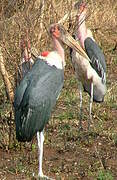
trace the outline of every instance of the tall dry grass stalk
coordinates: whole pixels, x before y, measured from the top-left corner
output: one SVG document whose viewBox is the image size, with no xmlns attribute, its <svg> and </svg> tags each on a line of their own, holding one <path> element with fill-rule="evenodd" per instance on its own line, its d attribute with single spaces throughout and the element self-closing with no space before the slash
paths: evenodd
<svg viewBox="0 0 117 180">
<path fill-rule="evenodd" d="M 1 46 L 0 49 L 0 71 L 3 78 L 4 83 L 7 94 L 8 96 L 8 98 L 12 104 L 14 99 L 14 94 L 13 89 L 11 83 L 9 79 L 8 73 L 6 69 L 4 64 L 4 60 Z"/>
</svg>

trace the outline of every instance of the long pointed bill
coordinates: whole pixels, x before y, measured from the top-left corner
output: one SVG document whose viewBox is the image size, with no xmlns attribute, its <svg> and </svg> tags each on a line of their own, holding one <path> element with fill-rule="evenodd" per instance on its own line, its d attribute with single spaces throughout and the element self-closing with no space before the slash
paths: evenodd
<svg viewBox="0 0 117 180">
<path fill-rule="evenodd" d="M 90 61 L 90 60 L 86 53 L 80 45 L 78 41 L 76 41 L 67 31 L 65 41 L 63 41 L 65 44 L 72 48 L 76 50 L 77 54 L 78 53 L 89 61 Z M 61 38 L 61 40 L 62 40 L 62 39 Z"/>
<path fill-rule="evenodd" d="M 90 62 L 90 60 L 86 53 L 80 45 L 79 42 L 74 39 L 65 29 L 62 25 L 58 24 L 53 24 L 55 25 L 52 25 L 50 29 L 50 33 L 54 35 L 55 37 L 59 39 L 68 46 L 74 49 L 78 53 L 85 58 Z"/>
</svg>

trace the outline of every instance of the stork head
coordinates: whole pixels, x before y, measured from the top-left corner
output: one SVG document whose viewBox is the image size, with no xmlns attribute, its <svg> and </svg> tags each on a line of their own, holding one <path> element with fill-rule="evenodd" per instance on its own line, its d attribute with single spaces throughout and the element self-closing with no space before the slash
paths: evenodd
<svg viewBox="0 0 117 180">
<path fill-rule="evenodd" d="M 61 41 L 65 43 L 66 43 L 67 39 L 66 40 L 67 36 L 67 32 L 63 26 L 59 24 L 52 24 L 50 27 L 50 34 L 53 38 L 54 37 L 60 41 Z"/>
<path fill-rule="evenodd" d="M 58 24 L 52 24 L 50 27 L 50 32 L 51 36 L 53 36 L 60 41 L 61 41 L 67 45 L 68 46 L 76 50 L 78 53 L 86 58 L 88 58 L 86 54 L 82 48 L 81 47 L 79 43 L 74 39 L 73 38 L 62 25 Z"/>
<path fill-rule="evenodd" d="M 58 25 L 59 24 L 52 24 L 50 27 L 50 34 L 55 37 L 58 38 L 60 37 L 60 29 Z"/>
<path fill-rule="evenodd" d="M 87 10 L 87 4 L 85 2 L 81 1 L 77 2 L 75 5 L 75 9 L 79 10 L 78 11 L 78 15 L 82 14 L 86 14 Z"/>
</svg>

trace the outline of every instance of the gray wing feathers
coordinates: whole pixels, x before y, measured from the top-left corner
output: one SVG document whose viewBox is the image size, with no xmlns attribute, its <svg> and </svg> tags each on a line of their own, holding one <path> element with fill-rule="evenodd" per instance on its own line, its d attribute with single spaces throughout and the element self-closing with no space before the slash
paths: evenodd
<svg viewBox="0 0 117 180">
<path fill-rule="evenodd" d="M 39 63 L 38 64 L 38 68 L 42 68 L 41 69 L 37 71 L 37 65 L 26 75 L 20 85 L 16 90 L 15 103 L 15 113 L 16 131 L 16 135 L 18 140 L 21 141 L 30 141 L 34 135 L 37 131 L 42 131 L 45 125 L 49 119 L 52 109 L 56 103 L 57 98 L 62 88 L 64 79 L 64 74 L 63 70 L 57 69 L 53 67 L 48 66 L 45 62 L 41 62 Z M 21 95 L 22 97 L 19 96 Z"/>
<path fill-rule="evenodd" d="M 89 57 L 91 61 L 91 65 L 102 79 L 106 78 L 105 77 L 106 71 L 106 67 L 105 58 L 103 53 L 98 45 L 90 38 L 86 38 L 85 42 L 84 43 L 86 52 Z"/>
</svg>

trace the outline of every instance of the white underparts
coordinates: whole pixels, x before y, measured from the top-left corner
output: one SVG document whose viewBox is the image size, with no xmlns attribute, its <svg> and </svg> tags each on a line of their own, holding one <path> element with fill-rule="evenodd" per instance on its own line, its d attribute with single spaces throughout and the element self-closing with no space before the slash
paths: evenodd
<svg viewBox="0 0 117 180">
<path fill-rule="evenodd" d="M 80 55 L 74 51 L 73 50 L 72 58 L 73 56 L 72 61 L 72 62 L 75 68 L 76 75 L 80 82 L 81 80 L 82 84 L 83 82 L 87 84 L 88 81 L 93 83 L 95 87 L 96 85 L 97 89 L 101 89 L 103 92 L 104 94 L 106 90 L 105 88 L 104 90 L 104 86 L 102 82 L 102 79 L 97 73 L 91 66 L 88 60 L 84 58 Z"/>
</svg>

